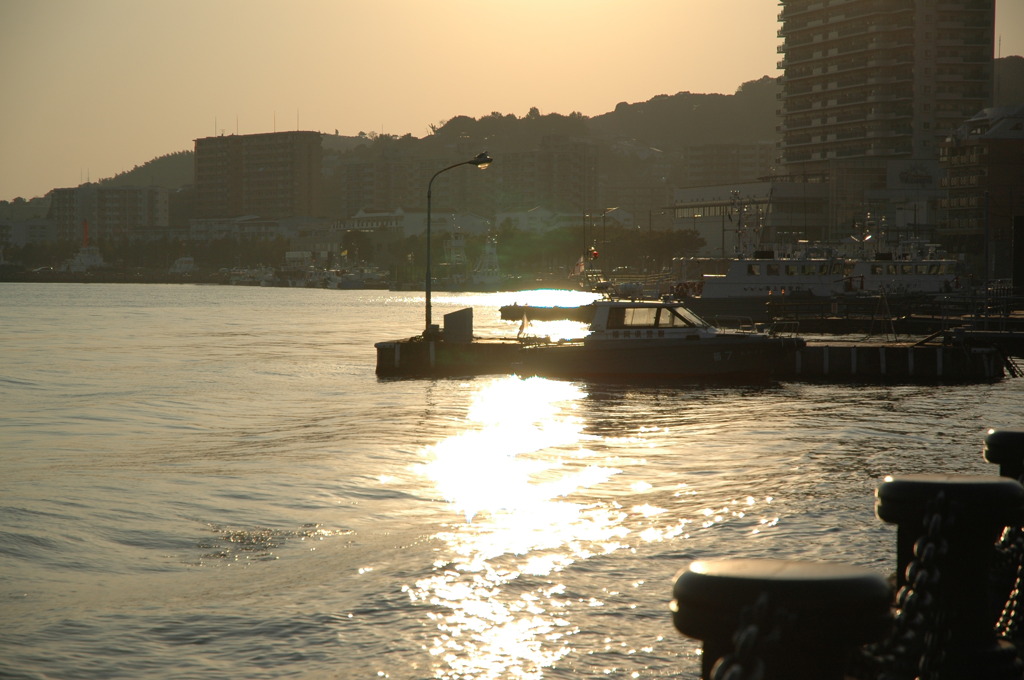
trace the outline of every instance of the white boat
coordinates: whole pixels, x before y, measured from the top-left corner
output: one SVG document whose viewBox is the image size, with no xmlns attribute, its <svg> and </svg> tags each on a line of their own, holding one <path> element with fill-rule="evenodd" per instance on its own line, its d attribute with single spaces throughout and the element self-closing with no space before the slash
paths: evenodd
<svg viewBox="0 0 1024 680">
<path fill-rule="evenodd" d="M 603 300 L 593 303 L 593 316 L 587 336 L 575 341 L 529 343 L 523 350 L 517 372 L 522 375 L 538 375 L 548 377 L 625 381 L 750 381 L 768 380 L 783 356 L 804 344 L 801 339 L 779 337 L 763 333 L 722 331 L 714 327 L 678 301 L 624 300 Z"/>
<path fill-rule="evenodd" d="M 73 273 L 84 273 L 92 270 L 107 267 L 98 246 L 93 246 L 83 245 L 74 256 L 62 265 L 61 271 Z"/>
<path fill-rule="evenodd" d="M 195 262 L 193 257 L 187 256 L 177 258 L 170 268 L 169 273 L 173 275 L 187 275 L 193 273 L 195 270 Z"/>
<path fill-rule="evenodd" d="M 961 286 L 959 260 L 940 255 L 935 246 L 928 244 L 909 244 L 892 252 L 872 252 L 859 257 L 845 257 L 828 248 L 809 248 L 788 252 L 773 250 L 755 252 L 752 257 L 716 261 L 721 268 L 718 273 L 709 272 L 708 260 L 700 261 L 705 269 L 694 274 L 687 272 L 687 261 L 676 261 L 681 281 L 674 287 L 673 294 L 704 315 L 738 315 L 766 321 L 765 303 L 785 300 L 830 301 L 852 296 L 886 296 L 891 299 L 907 296 L 927 296 L 953 292 Z"/>
</svg>

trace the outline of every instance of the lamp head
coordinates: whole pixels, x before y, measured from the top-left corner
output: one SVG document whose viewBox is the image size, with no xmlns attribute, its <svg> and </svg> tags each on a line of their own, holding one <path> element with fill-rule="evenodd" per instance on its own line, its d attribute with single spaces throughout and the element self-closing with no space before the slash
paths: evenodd
<svg viewBox="0 0 1024 680">
<path fill-rule="evenodd" d="M 484 169 L 493 162 L 493 158 L 489 156 L 488 152 L 482 152 L 469 161 L 469 163 L 474 165 L 481 169 Z"/>
</svg>

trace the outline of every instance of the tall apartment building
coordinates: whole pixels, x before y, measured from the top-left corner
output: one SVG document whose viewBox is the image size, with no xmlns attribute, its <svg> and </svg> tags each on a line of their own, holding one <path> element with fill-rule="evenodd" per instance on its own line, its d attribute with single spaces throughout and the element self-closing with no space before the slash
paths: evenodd
<svg viewBox="0 0 1024 680">
<path fill-rule="evenodd" d="M 943 241 L 957 244 L 957 251 L 971 256 L 978 264 L 971 268 L 988 279 L 1011 277 L 1014 259 L 1024 253 L 1024 244 L 1015 243 L 1014 220 L 1024 221 L 1024 106 L 985 109 L 965 123 L 940 148 L 940 159 L 947 172 L 942 181 L 946 194 L 942 202 L 947 216 L 940 228 Z M 1024 286 L 1024 281 L 1014 281 L 1018 287 Z"/>
<path fill-rule="evenodd" d="M 867 216 L 897 218 L 898 209 L 913 210 L 919 217 L 915 227 L 936 223 L 940 189 L 939 145 L 954 129 L 991 103 L 995 0 L 780 0 L 783 83 L 781 96 L 780 157 L 782 172 L 797 182 L 802 178 L 827 179 L 830 185 L 830 222 L 825 231 Z"/>
<path fill-rule="evenodd" d="M 321 133 L 312 131 L 288 132 L 221 136 L 195 139 L 196 216 L 200 218 L 232 217 L 254 215 L 269 219 L 300 216 L 318 217 L 323 215 L 323 190 Z"/>
<path fill-rule="evenodd" d="M 707 144 L 684 147 L 682 151 L 685 162 L 678 180 L 681 187 L 696 187 L 737 183 L 748 183 L 774 174 L 775 158 L 776 151 L 774 141 L 742 144 Z"/>
<path fill-rule="evenodd" d="M 166 188 L 153 186 L 147 187 L 113 187 L 96 184 L 84 184 L 78 187 L 54 189 L 51 194 L 51 201 L 48 218 L 55 225 L 57 237 L 62 240 L 81 242 L 87 237 L 92 240 L 107 239 L 138 238 L 143 232 L 167 228 L 169 224 L 169 194 Z"/>
<path fill-rule="evenodd" d="M 530 209 L 540 206 L 560 211 L 585 213 L 604 207 L 598 191 L 600 160 L 598 146 L 591 141 L 553 135 L 543 139 L 537 147 L 511 151 L 491 150 L 497 161 L 484 172 L 446 173 L 434 188 L 433 208 L 437 215 L 449 210 L 489 215 L 496 211 Z M 350 217 L 362 210 L 374 212 L 398 207 L 415 212 L 425 208 L 427 186 L 431 177 L 439 168 L 475 155 L 480 147 L 474 144 L 453 152 L 446 150 L 444 155 L 418 155 L 396 152 L 379 158 L 343 160 L 336 166 L 331 182 L 332 210 L 340 217 Z"/>
</svg>

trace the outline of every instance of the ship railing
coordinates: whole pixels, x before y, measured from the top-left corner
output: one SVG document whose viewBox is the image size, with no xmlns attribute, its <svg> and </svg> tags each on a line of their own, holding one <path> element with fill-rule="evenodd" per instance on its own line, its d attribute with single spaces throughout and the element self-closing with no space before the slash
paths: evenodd
<svg viewBox="0 0 1024 680">
<path fill-rule="evenodd" d="M 760 327 L 755 323 L 751 317 L 743 316 L 717 315 L 708 319 L 712 326 L 718 329 L 744 333 L 757 333 L 762 332 Z"/>
</svg>

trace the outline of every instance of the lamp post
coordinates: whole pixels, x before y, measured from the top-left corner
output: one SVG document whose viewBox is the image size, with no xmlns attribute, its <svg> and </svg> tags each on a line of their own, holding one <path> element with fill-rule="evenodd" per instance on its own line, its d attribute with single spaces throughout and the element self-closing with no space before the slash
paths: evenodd
<svg viewBox="0 0 1024 680">
<path fill-rule="evenodd" d="M 427 198 L 426 255 L 425 294 L 425 329 L 423 335 L 425 339 L 433 336 L 432 325 L 431 292 L 432 277 L 431 260 L 431 209 L 432 187 L 433 182 L 440 174 L 457 167 L 464 165 L 474 165 L 481 169 L 485 168 L 494 161 L 486 152 L 482 152 L 472 159 L 453 164 L 438 171 L 433 175 L 428 183 Z"/>
<path fill-rule="evenodd" d="M 601 218 L 602 230 L 602 246 L 607 248 L 606 239 L 606 218 L 607 214 L 618 209 L 617 205 L 616 207 L 606 208 L 602 212 Z"/>
</svg>

